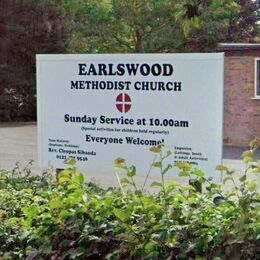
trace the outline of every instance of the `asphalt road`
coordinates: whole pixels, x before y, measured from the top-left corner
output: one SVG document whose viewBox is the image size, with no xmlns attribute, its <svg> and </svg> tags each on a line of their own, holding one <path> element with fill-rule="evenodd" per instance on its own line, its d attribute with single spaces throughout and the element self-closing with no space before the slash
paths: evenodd
<svg viewBox="0 0 260 260">
<path fill-rule="evenodd" d="M 18 163 L 22 169 L 24 167 L 31 161 L 33 161 L 31 168 L 32 172 L 37 174 L 41 174 L 42 170 L 38 168 L 37 163 L 37 123 L 19 123 L 5 124 L 1 123 L 0 126 L 0 169 L 4 169 L 9 170 L 13 169 L 16 165 Z M 241 153 L 247 148 L 243 147 L 236 148 L 232 147 L 224 147 L 223 154 L 224 158 L 223 160 L 223 164 L 234 170 L 238 172 L 244 171 L 245 167 L 241 158 Z M 103 176 L 87 175 L 87 178 L 98 183 L 105 187 L 117 185 L 117 181 L 115 176 Z M 138 182 L 142 183 L 144 179 L 142 177 L 138 178 Z M 257 155 L 260 161 L 260 150 Z M 240 177 L 238 173 L 237 178 Z M 150 182 L 155 180 L 151 179 Z M 253 178 L 258 178 L 254 176 L 253 176 Z"/>
</svg>

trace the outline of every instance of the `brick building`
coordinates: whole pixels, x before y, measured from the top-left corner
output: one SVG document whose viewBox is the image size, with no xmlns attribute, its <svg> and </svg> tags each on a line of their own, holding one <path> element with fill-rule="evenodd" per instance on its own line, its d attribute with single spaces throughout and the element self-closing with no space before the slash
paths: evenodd
<svg viewBox="0 0 260 260">
<path fill-rule="evenodd" d="M 250 140 L 254 139 L 256 137 L 260 140 L 260 44 L 236 44 L 222 43 L 224 44 L 219 44 L 218 51 L 225 52 L 225 79 L 224 102 L 224 145 L 233 146 L 247 146 Z"/>
</svg>

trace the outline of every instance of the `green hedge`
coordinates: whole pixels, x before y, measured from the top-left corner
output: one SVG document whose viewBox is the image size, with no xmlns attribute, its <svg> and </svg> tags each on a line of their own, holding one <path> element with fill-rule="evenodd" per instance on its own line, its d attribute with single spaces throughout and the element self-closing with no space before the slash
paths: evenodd
<svg viewBox="0 0 260 260">
<path fill-rule="evenodd" d="M 115 163 L 115 169 L 125 171 L 125 178 L 119 179 L 119 188 L 103 189 L 92 183 L 85 183 L 84 178 L 77 170 L 73 160 L 68 161 L 68 169 L 63 171 L 54 179 L 46 173 L 41 176 L 33 176 L 28 166 L 21 172 L 18 167 L 11 171 L 0 171 L 0 259 L 180 259 L 259 259 L 260 237 L 260 197 L 257 187 L 256 181 L 248 181 L 248 174 L 256 174 L 260 172 L 259 166 L 254 160 L 255 141 L 249 151 L 244 152 L 243 157 L 247 167 L 244 174 L 236 185 L 234 178 L 235 173 L 223 166 L 218 166 L 217 169 L 223 171 L 226 177 L 224 181 L 230 181 L 235 183 L 234 189 L 223 193 L 222 185 L 213 182 L 204 176 L 203 172 L 186 163 L 164 165 L 171 155 L 171 151 L 161 145 L 150 149 L 159 159 L 151 165 L 156 168 L 161 176 L 161 182 L 154 182 L 152 186 L 157 187 L 159 192 L 151 194 L 143 187 L 139 187 L 135 181 L 136 170 L 134 166 L 128 167 L 124 159 L 118 158 Z M 172 167 L 179 167 L 181 177 L 192 179 L 196 183 L 203 186 L 203 192 L 199 192 L 194 185 L 184 186 L 174 181 L 165 181 L 164 177 Z"/>
</svg>

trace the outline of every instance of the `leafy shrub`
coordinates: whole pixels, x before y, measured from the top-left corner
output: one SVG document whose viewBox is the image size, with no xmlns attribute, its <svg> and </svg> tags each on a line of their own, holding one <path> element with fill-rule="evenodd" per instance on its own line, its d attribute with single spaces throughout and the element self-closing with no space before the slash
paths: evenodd
<svg viewBox="0 0 260 260">
<path fill-rule="evenodd" d="M 22 172 L 18 167 L 11 171 L 0 171 L 0 259 L 216 259 L 259 259 L 260 237 L 260 197 L 257 187 L 256 181 L 248 181 L 248 175 L 260 172 L 259 166 L 254 159 L 255 142 L 251 142 L 251 150 L 244 152 L 243 157 L 247 166 L 238 186 L 233 178 L 235 173 L 224 166 L 218 166 L 217 169 L 227 173 L 224 182 L 230 181 L 235 184 L 232 190 L 224 192 L 221 184 L 214 183 L 199 170 L 186 163 L 171 164 L 165 165 L 166 159 L 171 156 L 171 151 L 164 146 L 152 147 L 151 151 L 159 158 L 151 166 L 157 168 L 161 175 L 161 182 L 155 182 L 151 185 L 158 188 L 159 192 L 152 194 L 144 190 L 144 186 L 139 187 L 135 182 L 136 168 L 132 166 L 128 167 L 124 159 L 118 158 L 115 162 L 115 170 L 123 170 L 127 176 L 121 180 L 118 176 L 119 188 L 103 189 L 92 183 L 85 183 L 84 178 L 77 170 L 73 159 L 68 162 L 68 169 L 60 172 L 56 180 L 46 173 L 41 176 L 33 176 L 27 166 Z M 184 186 L 174 181 L 165 181 L 165 176 L 173 167 L 179 167 L 181 177 L 192 179 L 192 183 L 203 185 L 203 192 L 199 191 L 194 184 Z"/>
<path fill-rule="evenodd" d="M 0 122 L 15 121 L 36 121 L 36 77 L 35 73 L 36 69 L 35 55 L 41 53 L 64 53 L 65 49 L 65 41 L 67 38 L 67 29 L 66 18 L 61 12 L 61 7 L 54 5 L 54 1 L 41 0 L 11 1 L 0 0 L 0 68 Z"/>
</svg>

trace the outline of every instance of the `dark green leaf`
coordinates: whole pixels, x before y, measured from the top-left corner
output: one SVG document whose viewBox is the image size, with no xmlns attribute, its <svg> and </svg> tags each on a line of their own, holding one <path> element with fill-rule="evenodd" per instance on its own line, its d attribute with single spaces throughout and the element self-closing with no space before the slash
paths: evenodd
<svg viewBox="0 0 260 260">
<path fill-rule="evenodd" d="M 244 175 L 238 179 L 242 182 L 246 181 L 247 178 L 246 175 Z"/>
<path fill-rule="evenodd" d="M 127 174 L 128 177 L 130 178 L 135 176 L 136 174 L 136 167 L 135 166 L 131 166 Z"/>
</svg>

